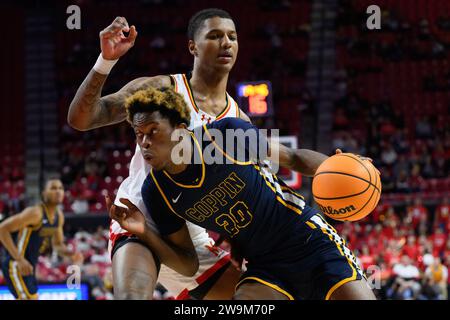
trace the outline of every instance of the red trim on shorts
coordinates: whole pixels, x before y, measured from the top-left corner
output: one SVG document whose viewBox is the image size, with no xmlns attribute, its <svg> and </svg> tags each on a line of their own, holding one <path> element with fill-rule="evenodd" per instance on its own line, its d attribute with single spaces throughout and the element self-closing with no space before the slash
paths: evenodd
<svg viewBox="0 0 450 320">
<path fill-rule="evenodd" d="M 223 257 L 218 261 L 210 268 L 203 273 L 198 277 L 197 276 L 196 282 L 200 285 L 203 283 L 216 272 L 227 263 L 231 260 L 231 257 L 229 253 L 227 255 Z M 184 289 L 175 299 L 176 300 L 186 300 L 190 298 L 189 290 L 188 289 Z"/>
<path fill-rule="evenodd" d="M 115 243 L 120 237 L 130 236 L 134 235 L 133 234 L 129 232 L 125 232 L 123 233 L 111 233 L 109 234 L 109 238 L 111 242 L 111 254 L 113 250 L 114 249 Z"/>
<path fill-rule="evenodd" d="M 196 280 L 196 282 L 200 285 L 204 282 L 217 271 L 227 263 L 229 262 L 231 258 L 230 254 L 227 254 L 227 255 L 223 257 L 218 261 L 210 268 L 200 275 Z"/>
<path fill-rule="evenodd" d="M 190 297 L 189 291 L 188 289 L 184 289 L 175 299 L 176 300 L 188 300 Z"/>
</svg>

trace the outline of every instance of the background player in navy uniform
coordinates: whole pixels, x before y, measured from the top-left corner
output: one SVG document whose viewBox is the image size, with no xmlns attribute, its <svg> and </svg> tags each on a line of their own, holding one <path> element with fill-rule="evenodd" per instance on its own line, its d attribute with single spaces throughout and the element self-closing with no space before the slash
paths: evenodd
<svg viewBox="0 0 450 320">
<path fill-rule="evenodd" d="M 62 182 L 58 179 L 51 179 L 46 182 L 45 187 L 42 193 L 42 203 L 25 209 L 20 213 L 7 219 L 0 224 L 0 240 L 6 250 L 6 254 L 2 263 L 2 271 L 8 287 L 12 294 L 18 299 L 37 299 L 37 281 L 35 275 L 35 270 L 38 258 L 40 254 L 45 252 L 52 247 L 57 250 L 58 254 L 65 256 L 70 256 L 74 261 L 81 262 L 83 256 L 79 253 L 75 254 L 67 249 L 64 243 L 63 227 L 64 223 L 64 216 L 57 206 L 63 202 L 64 196 L 64 190 Z"/>
<path fill-rule="evenodd" d="M 258 129 L 241 119 L 224 119 L 196 129 L 180 142 L 170 140 L 175 129 L 185 129 L 189 123 L 189 112 L 183 99 L 176 99 L 176 94 L 170 89 L 162 91 L 149 89 L 137 93 L 127 100 L 128 118 L 134 129 L 144 157 L 152 168 L 142 188 L 142 194 L 148 210 L 157 224 L 162 238 L 149 228 L 138 209 L 128 199 L 119 199 L 129 210 L 108 204 L 111 216 L 126 229 L 140 237 L 158 256 L 162 263 L 185 275 L 194 274 L 198 267 L 198 260 L 184 220 L 190 221 L 205 228 L 230 237 L 233 244 L 247 261 L 246 270 L 237 286 L 234 299 L 373 299 L 374 295 L 367 285 L 356 259 L 336 232 L 314 209 L 306 205 L 303 197 L 292 190 L 276 177 L 257 165 L 258 161 L 265 160 L 258 151 L 269 143 L 258 135 Z M 256 141 L 244 140 L 240 144 L 233 141 L 233 145 L 245 151 L 245 157 L 236 158 L 227 153 L 230 137 L 225 135 L 227 129 L 242 129 L 248 134 L 254 133 Z M 180 145 L 190 159 L 202 159 L 198 162 L 176 164 L 174 160 L 174 147 L 180 153 Z M 208 154 L 229 164 L 208 163 Z M 223 138 L 212 139 L 212 129 L 219 130 Z M 210 138 L 208 142 L 202 141 L 204 135 Z M 240 155 L 236 147 L 233 154 Z"/>
</svg>

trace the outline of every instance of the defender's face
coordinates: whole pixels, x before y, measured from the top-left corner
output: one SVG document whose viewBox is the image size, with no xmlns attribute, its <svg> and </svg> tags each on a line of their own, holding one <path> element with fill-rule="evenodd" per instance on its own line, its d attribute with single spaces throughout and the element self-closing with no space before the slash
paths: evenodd
<svg viewBox="0 0 450 320">
<path fill-rule="evenodd" d="M 160 113 L 158 111 L 150 113 L 138 113 L 133 116 L 133 127 L 136 135 L 137 143 L 141 149 L 142 155 L 146 162 L 152 166 L 156 170 L 163 170 L 171 161 L 171 152 L 175 142 L 171 141 L 171 137 L 172 133 L 175 129 L 170 123 L 168 119 L 162 117 Z"/>
<path fill-rule="evenodd" d="M 194 51 L 193 53 L 199 61 L 201 65 L 206 65 L 215 68 L 219 68 L 229 72 L 234 65 L 237 57 L 238 47 L 237 32 L 233 21 L 229 19 L 217 17 L 213 17 L 204 21 L 202 26 L 198 31 L 193 42 L 191 39 L 190 44 L 191 52 Z"/>
<path fill-rule="evenodd" d="M 57 205 L 62 204 L 64 199 L 64 187 L 61 181 L 56 179 L 54 180 L 49 180 L 47 183 L 45 188 L 43 192 L 44 194 L 44 199 L 48 202 L 52 204 Z"/>
</svg>

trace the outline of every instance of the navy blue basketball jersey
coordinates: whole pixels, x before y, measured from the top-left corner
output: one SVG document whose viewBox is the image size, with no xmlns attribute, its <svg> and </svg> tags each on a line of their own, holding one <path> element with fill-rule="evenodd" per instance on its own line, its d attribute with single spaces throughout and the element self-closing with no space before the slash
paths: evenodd
<svg viewBox="0 0 450 320">
<path fill-rule="evenodd" d="M 260 260 L 270 251 L 272 259 L 278 256 L 285 258 L 300 243 L 291 237 L 315 212 L 305 204 L 304 198 L 286 185 L 274 175 L 257 164 L 261 150 L 267 150 L 267 140 L 259 134 L 258 129 L 251 124 L 240 119 L 227 118 L 196 129 L 191 137 L 194 148 L 193 157 L 201 160 L 196 164 L 190 164 L 181 174 L 171 175 L 163 170 L 159 171 L 151 170 L 142 187 L 143 199 L 161 234 L 166 235 L 177 231 L 183 226 L 185 219 L 212 231 L 229 236 L 238 247 L 243 256 L 249 260 L 253 258 Z M 230 134 L 230 130 L 239 130 L 249 138 L 239 144 Z M 239 150 L 245 152 L 238 158 Z M 222 133 L 222 137 L 213 133 Z M 234 150 L 231 157 L 229 150 Z M 211 163 L 214 158 L 217 163 Z"/>
<path fill-rule="evenodd" d="M 39 255 L 40 255 L 48 251 L 51 247 L 51 243 L 52 237 L 56 234 L 59 223 L 59 215 L 57 211 L 52 220 L 50 220 L 47 209 L 44 204 L 41 204 L 42 216 L 41 222 L 36 226 L 28 226 L 20 230 L 12 235 L 14 241 L 20 255 L 25 257 L 32 265 L 36 265 Z M 6 253 L 7 258 L 11 258 L 8 252 Z"/>
</svg>

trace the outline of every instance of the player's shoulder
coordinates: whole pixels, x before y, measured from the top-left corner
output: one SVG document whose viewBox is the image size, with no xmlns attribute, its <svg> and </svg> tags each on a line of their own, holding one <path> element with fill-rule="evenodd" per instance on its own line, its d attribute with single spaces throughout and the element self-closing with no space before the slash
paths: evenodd
<svg viewBox="0 0 450 320">
<path fill-rule="evenodd" d="M 144 181 L 141 187 L 141 192 L 143 197 L 146 196 L 151 196 L 151 194 L 157 190 L 156 187 L 156 185 L 152 177 L 152 171 L 150 171 Z"/>
<path fill-rule="evenodd" d="M 221 130 L 222 129 L 245 129 L 243 130 L 249 129 L 253 127 L 250 123 L 242 119 L 238 118 L 229 117 L 220 120 L 214 121 L 207 126 L 208 128 Z"/>
<path fill-rule="evenodd" d="M 140 77 L 133 80 L 128 83 L 125 87 L 129 91 L 133 92 L 151 87 L 158 89 L 171 87 L 173 86 L 172 82 L 172 78 L 168 75 L 155 75 L 157 76 L 147 77 Z"/>
<path fill-rule="evenodd" d="M 36 205 L 25 208 L 22 212 L 22 217 L 24 218 L 32 224 L 36 224 L 40 222 L 40 221 L 43 217 L 43 209 L 41 204 L 36 204 Z"/>
<path fill-rule="evenodd" d="M 42 216 L 43 214 L 43 208 L 42 204 L 38 204 L 31 206 L 25 209 L 24 212 L 29 212 L 30 215 Z"/>
</svg>

